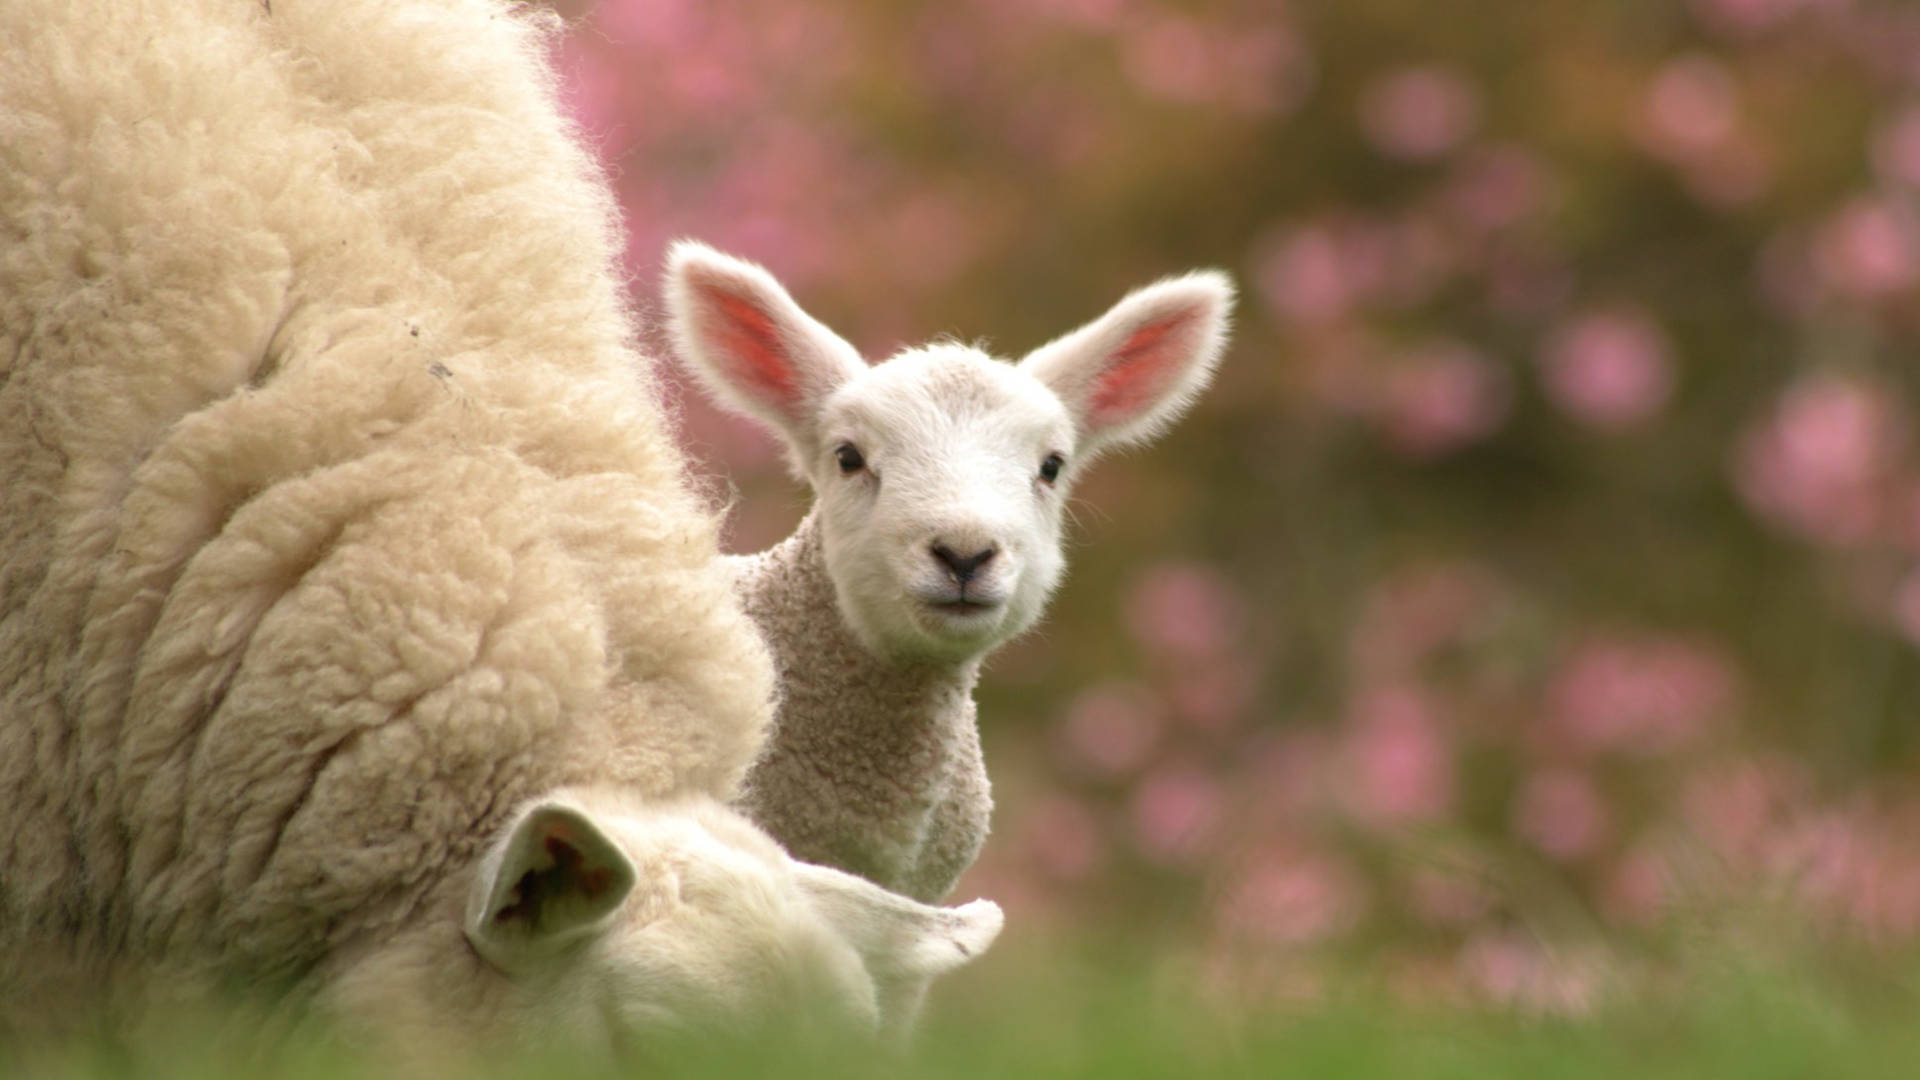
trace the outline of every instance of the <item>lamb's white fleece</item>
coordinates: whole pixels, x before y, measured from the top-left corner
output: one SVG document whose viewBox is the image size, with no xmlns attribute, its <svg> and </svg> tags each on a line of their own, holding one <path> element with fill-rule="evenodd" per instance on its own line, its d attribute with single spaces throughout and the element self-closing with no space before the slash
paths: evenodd
<svg viewBox="0 0 1920 1080">
<path fill-rule="evenodd" d="M 12 0 L 0 6 L 0 1007 L 13 1017 L 148 969 L 301 985 L 434 919 L 456 926 L 479 859 L 528 800 L 571 785 L 658 798 L 730 797 L 762 737 L 772 685 L 769 659 L 716 558 L 714 515 L 687 490 L 623 301 L 613 211 L 604 185 L 559 113 L 545 53 L 553 19 L 488 0 Z"/>
</svg>

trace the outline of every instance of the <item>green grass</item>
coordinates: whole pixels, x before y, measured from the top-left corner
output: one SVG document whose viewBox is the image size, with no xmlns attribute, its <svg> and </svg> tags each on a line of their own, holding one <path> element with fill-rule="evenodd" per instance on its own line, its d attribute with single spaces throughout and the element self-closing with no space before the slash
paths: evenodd
<svg viewBox="0 0 1920 1080">
<path fill-rule="evenodd" d="M 641 1070 L 544 1053 L 515 1062 L 432 1070 L 439 1075 L 580 1078 L 644 1075 L 699 1077 L 813 1076 L 862 1078 L 1097 1077 L 1106 1080 L 1208 1077 L 1390 1078 L 1595 1080 L 1752 1077 L 1757 1079 L 1920 1076 L 1920 984 L 1911 968 L 1840 975 L 1823 963 L 1801 970 L 1731 961 L 1640 995 L 1621 993 L 1585 1019 L 1548 1018 L 1486 1008 L 1412 1004 L 1361 986 L 1279 1009 L 1229 1017 L 1167 992 L 1165 979 L 1066 962 L 982 970 L 959 979 L 941 999 L 916 1045 L 906 1052 L 857 1045 L 799 1046 L 747 1040 L 669 1055 Z M 382 1068 L 347 1049 L 315 1041 L 282 1045 L 264 1056 L 216 1033 L 218 1024 L 163 1024 L 147 1037 L 78 1043 L 0 1060 L 0 1076 L 88 1078 L 270 1076 L 319 1079 L 422 1074 L 416 1065 Z"/>
</svg>

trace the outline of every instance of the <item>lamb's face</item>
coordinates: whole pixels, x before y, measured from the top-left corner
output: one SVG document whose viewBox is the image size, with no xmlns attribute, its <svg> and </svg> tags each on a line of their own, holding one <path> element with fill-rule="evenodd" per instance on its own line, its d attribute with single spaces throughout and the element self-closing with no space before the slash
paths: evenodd
<svg viewBox="0 0 1920 1080">
<path fill-rule="evenodd" d="M 438 986 L 413 985 L 410 996 L 433 998 L 428 1013 L 463 999 L 503 1043 L 520 1048 L 557 1042 L 642 1057 L 687 1038 L 737 1037 L 757 1031 L 832 1037 L 881 1031 L 905 1023 L 914 1002 L 901 994 L 983 953 L 1001 929 L 1000 909 L 985 900 L 951 909 L 920 904 L 853 876 L 792 861 L 775 842 L 737 813 L 704 799 L 650 807 L 617 792 L 574 792 L 552 797 L 524 811 L 476 869 L 463 930 L 472 950 L 463 957 L 428 957 Z M 359 981 L 382 988 L 396 1012 L 419 1006 L 393 1000 L 394 968 L 374 968 Z M 447 970 L 469 970 L 483 985 L 451 986 Z"/>
<path fill-rule="evenodd" d="M 823 403 L 805 469 L 818 498 L 825 556 L 844 618 L 868 645 L 895 654 L 964 657 L 981 654 L 1033 625 L 1063 573 L 1062 516 L 1076 450 L 1076 431 L 1067 409 L 1047 386 L 1015 367 L 958 345 L 907 351 L 848 380 Z"/>
<path fill-rule="evenodd" d="M 909 351 L 870 369 L 848 343 L 805 313 L 764 269 L 684 241 L 670 255 L 666 290 L 674 342 L 690 369 L 719 401 L 781 433 L 796 471 L 811 482 L 819 498 L 828 566 L 845 620 L 869 645 L 889 652 L 962 657 L 980 653 L 1033 624 L 1061 574 L 1061 521 L 1065 482 L 1108 447 L 1149 439 L 1182 413 L 1207 382 L 1224 344 L 1232 289 L 1225 276 L 1207 271 L 1163 281 L 1132 293 L 1098 319 L 1030 353 L 1017 364 L 998 363 L 973 349 L 943 344 Z"/>
</svg>

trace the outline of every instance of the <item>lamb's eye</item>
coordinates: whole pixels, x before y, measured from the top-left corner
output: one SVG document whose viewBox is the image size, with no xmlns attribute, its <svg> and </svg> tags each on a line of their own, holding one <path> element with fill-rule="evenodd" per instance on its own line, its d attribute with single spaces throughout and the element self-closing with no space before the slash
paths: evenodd
<svg viewBox="0 0 1920 1080">
<path fill-rule="evenodd" d="M 843 474 L 852 474 L 859 471 L 865 467 L 865 459 L 856 446 L 850 443 L 843 443 L 836 449 L 835 454 L 838 465 Z"/>
<path fill-rule="evenodd" d="M 1065 463 L 1064 457 L 1057 453 L 1051 453 L 1041 463 L 1039 475 L 1044 482 L 1051 484 L 1057 480 L 1059 474 Z"/>
</svg>

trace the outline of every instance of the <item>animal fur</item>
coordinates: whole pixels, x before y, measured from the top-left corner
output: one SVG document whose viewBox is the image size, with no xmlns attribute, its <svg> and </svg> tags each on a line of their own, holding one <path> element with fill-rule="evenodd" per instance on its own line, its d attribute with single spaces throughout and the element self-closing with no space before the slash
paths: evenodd
<svg viewBox="0 0 1920 1080">
<path fill-rule="evenodd" d="M 543 915 L 532 899 L 491 891 L 522 826 L 585 821 L 520 866 L 543 882 L 581 831 L 605 838 L 595 874 L 559 877 L 555 926 L 603 939 L 594 961 L 646 962 L 621 943 L 642 920 L 739 905 L 655 882 L 641 826 L 666 805 L 715 841 L 678 845 L 729 867 L 758 842 L 702 803 L 731 796 L 763 737 L 772 689 L 770 660 L 717 559 L 714 516 L 684 485 L 620 287 L 616 222 L 606 187 L 556 109 L 548 17 L 485 0 L 17 0 L 0 6 L 0 1015 L 23 1024 L 115 987 L 210 980 L 290 989 L 454 1024 L 498 1014 L 531 969 L 564 985 L 580 950 L 556 949 L 524 970 L 478 960 L 485 919 Z M 883 894 L 798 888 L 784 867 L 780 911 L 848 943 Z M 997 909 L 959 920 L 922 906 L 917 931 L 856 952 L 870 972 L 963 924 L 974 952 L 998 929 Z M 704 967 L 702 978 L 752 980 L 778 960 Z M 601 1008 L 563 993 L 546 1010 Z"/>
<path fill-rule="evenodd" d="M 672 251 L 665 289 L 677 353 L 716 400 L 780 434 L 795 473 L 813 487 L 817 503 L 792 537 L 768 551 L 736 561 L 741 597 L 774 653 L 781 698 L 767 748 L 752 766 L 739 805 L 800 858 L 838 867 L 926 901 L 944 897 L 981 850 L 992 808 L 972 693 L 984 656 L 1037 621 L 1064 570 L 1062 513 L 1071 485 L 1087 464 L 1116 446 L 1148 440 L 1179 416 L 1206 384 L 1224 347 L 1232 290 L 1225 276 L 1207 271 L 1163 281 L 1132 293 L 1102 317 L 1009 365 L 963 345 L 942 344 L 906 350 L 870 368 L 848 343 L 806 314 L 764 269 L 687 241 Z"/>
</svg>

